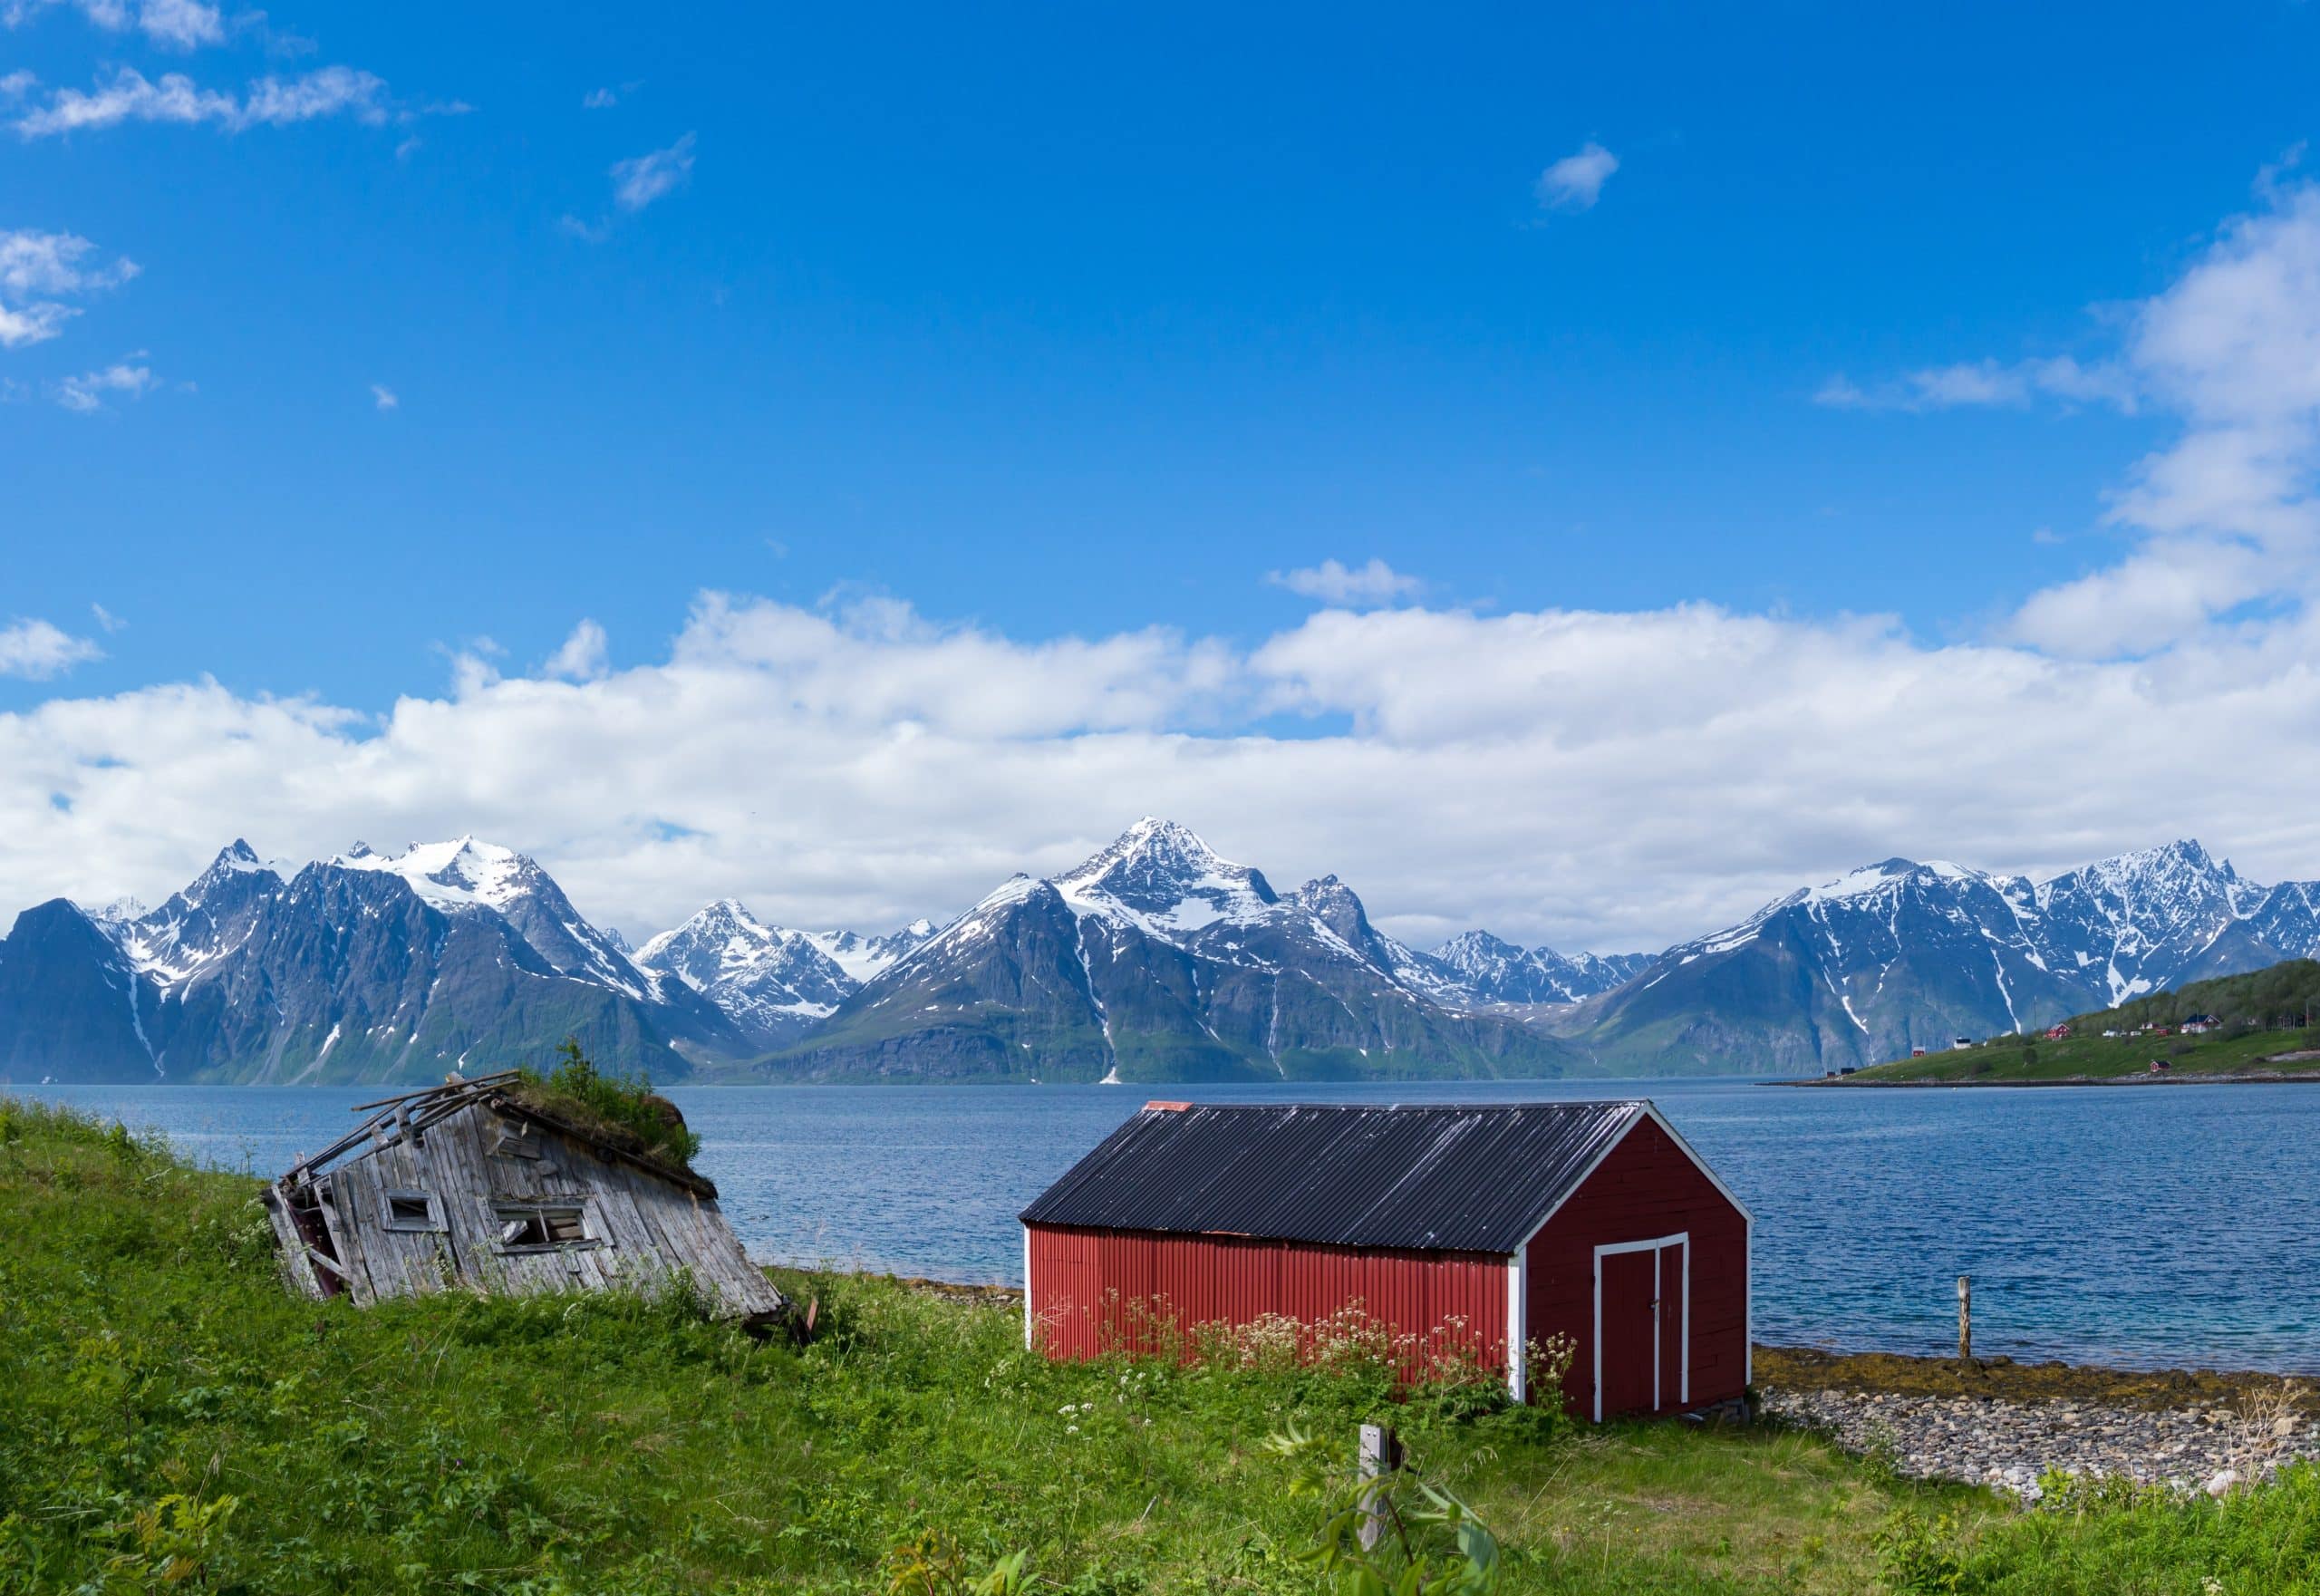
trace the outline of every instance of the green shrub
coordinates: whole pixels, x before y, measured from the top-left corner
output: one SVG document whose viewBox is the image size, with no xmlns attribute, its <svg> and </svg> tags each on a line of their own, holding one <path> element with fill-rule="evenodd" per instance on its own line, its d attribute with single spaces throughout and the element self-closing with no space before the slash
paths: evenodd
<svg viewBox="0 0 2320 1596">
<path fill-rule="evenodd" d="M 585 1054 L 575 1038 L 567 1038 L 558 1048 L 560 1062 L 545 1077 L 527 1068 L 520 1071 L 510 1093 L 547 1113 L 565 1118 L 642 1155 L 688 1170 L 701 1146 L 700 1137 L 686 1127 L 675 1106 L 655 1093 L 646 1076 L 625 1077 L 601 1073 Z"/>
</svg>

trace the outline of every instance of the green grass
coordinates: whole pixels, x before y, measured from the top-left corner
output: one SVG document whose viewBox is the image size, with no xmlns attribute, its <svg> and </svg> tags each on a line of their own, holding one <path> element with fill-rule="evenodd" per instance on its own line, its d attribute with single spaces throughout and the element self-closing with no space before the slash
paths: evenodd
<svg viewBox="0 0 2320 1596">
<path fill-rule="evenodd" d="M 2257 1072 L 2290 1076 L 2320 1072 L 2320 1059 L 2267 1064 L 2266 1056 L 2301 1049 L 2309 1045 L 2303 1031 L 2262 1030 L 2236 1034 L 2104 1039 L 2097 1032 L 2051 1041 L 2041 1037 L 1994 1039 L 1970 1049 L 1944 1051 L 1876 1066 L 1842 1079 L 1846 1085 L 1913 1081 L 1992 1084 L 2069 1081 L 2147 1076 L 2151 1059 L 2166 1059 L 2171 1077 L 2231 1076 Z"/>
<path fill-rule="evenodd" d="M 2270 1055 L 2320 1050 L 2320 1030 L 2307 1029 L 2307 1021 L 2320 1004 L 2320 962 L 2290 960 L 2242 974 L 2215 978 L 2138 998 L 2113 1008 L 2072 1017 L 2070 1036 L 2055 1041 L 2035 1033 L 1987 1039 L 1976 1047 L 1889 1062 L 1842 1079 L 1846 1084 L 1918 1082 L 1971 1084 L 2058 1082 L 2151 1076 L 2151 1061 L 2163 1059 L 2171 1077 L 2320 1075 L 2320 1058 L 2272 1062 Z M 2176 1028 L 2194 1014 L 2213 1017 L 2220 1028 L 2199 1035 L 2184 1037 Z M 2165 1026 L 2171 1034 L 2104 1037 L 2103 1030 L 2132 1031 L 2147 1026 Z"/>
<path fill-rule="evenodd" d="M 2311 1543 L 2320 1493 L 2303 1484 L 2217 1507 L 2094 1506 L 2082 1515 L 2016 1515 L 1979 1493 L 1906 1484 L 1809 1436 L 1768 1429 L 1705 1432 L 1663 1425 L 1590 1431 L 1440 1387 L 1397 1401 L 1377 1367 L 1052 1365 L 1024 1351 L 1014 1316 L 851 1277 L 792 1277 L 786 1284 L 821 1303 L 821 1335 L 809 1349 L 753 1342 L 674 1300 L 444 1296 L 361 1311 L 292 1298 L 278 1286 L 252 1179 L 190 1169 L 156 1146 L 48 1109 L 0 1103 L 0 1592 L 218 1591 L 740 1592 L 889 1590 L 905 1545 L 933 1572 L 903 1590 L 946 1592 L 1021 1551 L 1038 1591 L 1303 1591 L 1324 1588 L 1302 1562 L 1329 1504 L 1291 1493 L 1289 1469 L 1264 1444 L 1293 1423 L 1350 1447 L 1358 1421 L 1389 1413 L 1428 1475 L 1461 1495 L 1499 1533 L 1506 1592 L 1862 1592 L 1892 1577 L 1973 1580 L 1920 1589 L 2197 1591 L 2211 1572 L 2232 1591 L 2304 1588 L 2243 1581 Z"/>
</svg>

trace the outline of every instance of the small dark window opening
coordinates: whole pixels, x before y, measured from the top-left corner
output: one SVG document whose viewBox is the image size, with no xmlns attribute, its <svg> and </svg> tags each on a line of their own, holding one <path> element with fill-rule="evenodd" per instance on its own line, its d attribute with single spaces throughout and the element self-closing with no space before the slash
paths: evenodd
<svg viewBox="0 0 2320 1596">
<path fill-rule="evenodd" d="M 498 1209 L 499 1245 L 506 1251 L 552 1248 L 589 1243 L 583 1209 L 575 1206 L 545 1206 L 536 1208 Z"/>
<path fill-rule="evenodd" d="M 445 1229 L 436 1199 L 426 1192 L 405 1190 L 387 1192 L 385 1228 L 392 1232 L 429 1232 Z"/>
</svg>

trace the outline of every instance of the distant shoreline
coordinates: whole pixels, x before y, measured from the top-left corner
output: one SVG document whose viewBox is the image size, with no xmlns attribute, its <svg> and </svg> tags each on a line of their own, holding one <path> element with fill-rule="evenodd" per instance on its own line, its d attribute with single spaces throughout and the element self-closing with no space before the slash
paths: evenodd
<svg viewBox="0 0 2320 1596">
<path fill-rule="evenodd" d="M 1852 1077 L 1802 1079 L 1762 1081 L 1760 1085 L 1786 1088 L 1904 1089 L 2015 1089 L 2086 1087 L 2164 1087 L 2221 1084 L 2320 1084 L 2320 1072 L 2307 1071 L 2175 1073 L 2003 1079 L 1884 1079 Z"/>
</svg>

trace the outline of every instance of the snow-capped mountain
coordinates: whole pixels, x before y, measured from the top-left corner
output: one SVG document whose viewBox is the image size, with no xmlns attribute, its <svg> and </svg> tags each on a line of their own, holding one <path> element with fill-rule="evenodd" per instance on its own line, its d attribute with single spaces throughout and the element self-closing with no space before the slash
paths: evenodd
<svg viewBox="0 0 2320 1596">
<path fill-rule="evenodd" d="M 1966 1037 L 2032 1030 L 2151 991 L 2320 952 L 2319 892 L 2300 882 L 2267 889 L 2246 881 L 2192 840 L 2102 860 L 2038 883 L 1944 862 L 1890 859 L 1776 900 L 1737 925 L 1668 950 L 1629 982 L 1552 1023 L 1607 1068 L 1721 1069 L 1780 1073 L 1880 1061 Z"/>
<path fill-rule="evenodd" d="M 1637 974 L 1652 962 L 1652 955 L 1638 953 L 1600 955 L 1586 952 L 1569 956 L 1544 946 L 1526 949 L 1479 930 L 1464 933 L 1434 951 L 1428 957 L 1477 1001 L 1515 1004 L 1571 1004 L 1611 990 Z"/>
<path fill-rule="evenodd" d="M 867 938 L 848 930 L 798 932 L 842 969 L 857 985 L 875 978 L 889 965 L 933 935 L 938 928 L 933 920 L 923 917 L 896 932 Z"/>
<path fill-rule="evenodd" d="M 591 981 L 641 1001 L 662 1001 L 659 986 L 627 953 L 618 938 L 586 923 L 556 884 L 535 861 L 512 850 L 467 836 L 450 842 L 410 844 L 402 855 L 382 855 L 361 842 L 327 863 L 344 871 L 377 871 L 401 878 L 423 903 L 450 914 L 485 909 L 501 915 L 559 973 Z"/>
<path fill-rule="evenodd" d="M 678 927 L 650 939 L 635 956 L 641 965 L 675 977 L 712 1002 L 761 1049 L 793 1040 L 831 1013 L 845 998 L 933 933 L 927 920 L 886 936 L 867 939 L 849 931 L 809 933 L 765 925 L 737 900 L 726 898 L 704 908 Z"/>
<path fill-rule="evenodd" d="M 1411 951 L 1374 931 L 1353 892 L 1329 876 L 1282 895 L 1254 868 L 1224 860 L 1184 826 L 1147 817 L 1076 868 L 1046 880 L 1019 874 L 853 994 L 817 1031 L 771 1061 L 776 1069 L 813 1076 L 1184 1080 L 1383 1074 L 1554 1073 L 1563 1055 L 1555 1042 L 1507 1020 L 1468 1011 L 1454 984 Z"/>
<path fill-rule="evenodd" d="M 450 1068 L 493 1068 L 545 1059 L 564 1036 L 575 1035 L 605 1067 L 682 1076 L 694 1059 L 741 1057 L 751 1045 L 720 1011 L 677 978 L 643 970 L 575 911 L 555 881 L 526 856 L 465 837 L 385 857 L 362 847 L 301 868 L 287 879 L 237 840 L 188 885 L 148 914 L 92 915 L 61 898 L 24 913 L 0 945 L 0 1072 L 70 1079 L 411 1080 L 436 1079 Z"/>
<path fill-rule="evenodd" d="M 1180 1080 L 1660 1071 L 1789 1073 L 1882 1059 L 1967 1036 L 2033 1029 L 2141 993 L 2320 952 L 2320 883 L 2254 884 L 2190 840 L 2103 860 L 2036 882 L 1938 861 L 1888 860 L 1779 898 L 1737 924 L 1657 955 L 1566 956 L 1473 932 L 1424 954 L 1378 931 L 1356 893 L 1332 875 L 1280 893 L 1258 869 L 1223 860 L 1184 827 L 1147 818 L 1075 868 L 1047 879 L 1017 875 L 940 931 L 925 920 L 885 937 L 773 928 L 724 899 L 636 951 L 580 914 L 551 875 L 525 856 L 468 837 L 384 856 L 363 846 L 296 869 L 269 864 L 239 839 L 157 909 L 122 903 L 92 914 L 61 898 L 24 912 L 0 946 L 0 1079 L 409 1081 L 541 1059 L 575 1034 L 602 1064 L 671 1078 L 701 1065 L 808 1077 Z"/>
</svg>

